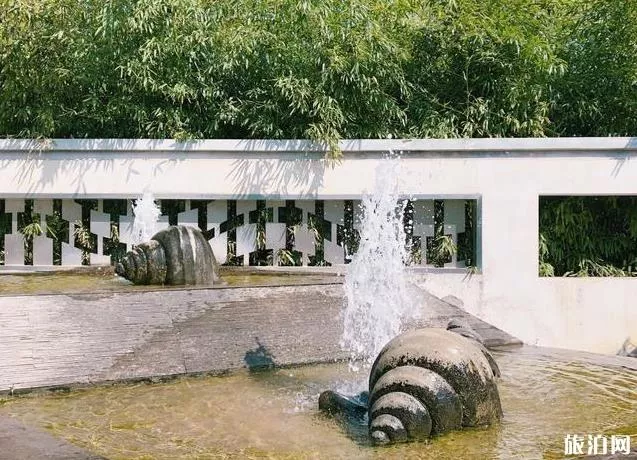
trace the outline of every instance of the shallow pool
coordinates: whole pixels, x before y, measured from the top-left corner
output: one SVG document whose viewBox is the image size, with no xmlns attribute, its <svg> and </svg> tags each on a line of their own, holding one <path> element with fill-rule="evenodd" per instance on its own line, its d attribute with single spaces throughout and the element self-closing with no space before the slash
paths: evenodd
<svg viewBox="0 0 637 460">
<path fill-rule="evenodd" d="M 367 442 L 365 427 L 346 427 L 316 411 L 319 392 L 329 388 L 355 391 L 363 386 L 367 376 L 350 373 L 345 364 L 310 366 L 255 373 L 243 372 L 223 377 L 190 377 L 159 384 L 118 385 L 77 390 L 67 394 L 40 395 L 6 398 L 0 405 L 0 414 L 14 416 L 29 424 L 41 427 L 79 446 L 112 459 L 240 458 L 365 458 L 506 459 L 563 458 L 565 434 L 632 435 L 633 448 L 637 443 L 637 371 L 614 365 L 596 363 L 589 355 L 528 347 L 495 354 L 502 371 L 500 387 L 504 418 L 500 426 L 451 433 L 429 442 L 374 449 Z"/>
</svg>

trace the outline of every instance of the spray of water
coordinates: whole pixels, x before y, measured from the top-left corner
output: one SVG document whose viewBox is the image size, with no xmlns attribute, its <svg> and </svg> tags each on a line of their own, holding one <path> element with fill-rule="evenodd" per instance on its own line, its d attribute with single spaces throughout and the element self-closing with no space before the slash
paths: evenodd
<svg viewBox="0 0 637 460">
<path fill-rule="evenodd" d="M 359 248 L 348 267 L 344 283 L 346 298 L 343 314 L 344 328 L 341 346 L 350 352 L 350 368 L 355 371 L 369 367 L 384 345 L 399 333 L 404 322 L 409 317 L 415 317 L 418 310 L 412 297 L 408 295 L 408 279 L 406 275 L 405 264 L 407 257 L 403 219 L 404 203 L 399 199 L 398 182 L 401 172 L 400 157 L 390 153 L 389 157 L 380 163 L 376 170 L 376 177 L 374 190 L 363 197 Z"/>
<path fill-rule="evenodd" d="M 139 244 L 149 240 L 157 231 L 157 223 L 161 214 L 160 209 L 155 202 L 152 193 L 148 192 L 144 192 L 143 197 L 137 200 L 133 207 L 134 218 L 133 225 L 133 244 Z"/>
</svg>

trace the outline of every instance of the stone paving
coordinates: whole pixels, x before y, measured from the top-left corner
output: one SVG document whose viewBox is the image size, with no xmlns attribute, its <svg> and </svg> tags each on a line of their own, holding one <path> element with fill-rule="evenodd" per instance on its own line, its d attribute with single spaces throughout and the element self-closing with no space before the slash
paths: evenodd
<svg viewBox="0 0 637 460">
<path fill-rule="evenodd" d="M 151 378 L 191 373 L 222 373 L 228 370 L 246 367 L 281 366 L 346 359 L 346 354 L 338 347 L 343 324 L 339 316 L 343 303 L 343 287 L 332 279 L 329 283 L 303 286 L 293 286 L 158 290 L 84 294 L 0 296 L 0 393 L 37 388 L 83 385 L 107 381 Z M 450 318 L 465 318 L 485 339 L 488 346 L 520 344 L 518 340 L 421 290 L 424 317 L 417 325 L 445 326 Z"/>
</svg>

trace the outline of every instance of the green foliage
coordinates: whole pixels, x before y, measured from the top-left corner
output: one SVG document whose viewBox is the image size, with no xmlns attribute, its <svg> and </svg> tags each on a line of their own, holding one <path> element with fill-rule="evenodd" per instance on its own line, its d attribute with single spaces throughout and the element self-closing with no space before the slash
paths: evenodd
<svg viewBox="0 0 637 460">
<path fill-rule="evenodd" d="M 436 267 L 444 267 L 444 264 L 451 262 L 453 255 L 457 253 L 457 246 L 450 235 L 440 235 L 434 239 L 428 252 L 427 257 L 428 261 Z"/>
<path fill-rule="evenodd" d="M 81 2 L 69 0 L 0 0 L 0 135 L 5 137 L 196 138 L 308 138 L 325 142 L 337 156 L 336 142 L 341 138 L 420 137 L 465 137 L 636 134 L 635 47 L 637 26 L 636 3 L 617 0 L 492 0 L 431 0 L 423 3 L 412 0 L 286 0 L 275 2 L 248 0 L 88 0 Z"/>
<path fill-rule="evenodd" d="M 539 272 L 541 276 L 634 276 L 637 265 L 637 197 L 614 196 L 610 197 L 540 197 L 540 231 Z"/>
<path fill-rule="evenodd" d="M 104 246 L 105 254 L 108 253 L 111 257 L 111 265 L 114 265 L 119 262 L 123 259 L 126 253 L 125 245 L 120 246 L 120 238 L 118 225 L 114 222 L 111 222 L 110 229 L 110 238 L 104 242 Z"/>
<path fill-rule="evenodd" d="M 79 246 L 82 250 L 82 255 L 81 257 L 82 265 L 90 265 L 90 253 L 94 248 L 93 239 L 92 241 L 90 230 L 79 220 L 74 222 L 74 228 L 73 235 L 75 240 Z"/>
<path fill-rule="evenodd" d="M 579 262 L 577 271 L 573 272 L 566 272 L 563 276 L 576 277 L 585 277 L 589 276 L 604 277 L 616 277 L 633 276 L 637 273 L 633 272 L 632 267 L 629 267 L 625 270 L 606 263 L 600 259 L 594 260 L 584 259 Z"/>
<path fill-rule="evenodd" d="M 553 83 L 552 112 L 551 116 L 555 123 L 554 130 L 557 135 L 586 136 L 634 136 L 637 132 L 637 44 L 637 2 L 617 0 L 591 0 L 583 2 L 575 2 L 573 6 L 581 12 L 566 17 L 567 22 L 558 35 L 563 59 L 568 64 L 564 76 Z"/>
<path fill-rule="evenodd" d="M 406 56 L 400 38 L 398 17 L 405 9 L 401 2 L 288 2 L 171 0 L 111 1 L 106 2 L 58 0 L 16 3 L 2 0 L 1 9 L 5 12 L 0 39 L 2 87 L 0 93 L 0 133 L 9 136 L 38 137 L 172 137 L 309 138 L 324 141 L 333 146 L 341 136 L 377 137 L 387 123 L 405 120 L 395 98 L 406 87 L 401 65 Z"/>
<path fill-rule="evenodd" d="M 40 215 L 36 213 L 33 213 L 33 200 L 25 200 L 25 213 L 18 213 L 18 232 L 22 234 L 24 246 L 24 263 L 27 265 L 32 265 L 33 261 L 33 238 L 39 236 L 44 232 L 40 222 Z"/>
<path fill-rule="evenodd" d="M 47 237 L 54 240 L 53 249 L 53 265 L 61 265 L 62 261 L 62 248 L 61 243 L 64 241 L 68 242 L 69 225 L 63 218 L 60 211 L 55 209 L 56 207 L 54 204 L 54 210 L 52 214 L 46 216 L 46 229 Z"/>
<path fill-rule="evenodd" d="M 547 260 L 549 256 L 548 245 L 544 234 L 540 233 L 539 236 L 539 276 L 545 276 L 550 277 L 555 275 L 554 267 Z"/>
<path fill-rule="evenodd" d="M 286 227 L 286 240 L 290 244 L 286 243 L 286 248 L 278 250 L 276 254 L 278 265 L 283 266 L 302 266 L 302 253 L 294 249 L 294 243 L 297 231 L 302 227 L 299 225 L 294 225 Z"/>
<path fill-rule="evenodd" d="M 557 53 L 554 30 L 558 19 L 551 16 L 550 6 L 557 2 L 497 1 L 464 0 L 432 2 L 436 14 L 417 31 L 414 47 L 413 59 L 410 63 L 410 81 L 414 81 L 414 99 L 409 108 L 409 119 L 413 121 L 411 134 L 418 137 L 497 137 L 544 136 L 550 124 L 549 117 L 548 82 L 563 70 L 564 63 Z"/>
<path fill-rule="evenodd" d="M 43 231 L 42 227 L 39 221 L 35 220 L 26 224 L 18 230 L 23 235 L 24 245 L 25 265 L 33 265 L 33 239 L 34 237 L 42 235 Z M 39 218 L 39 215 L 35 214 L 35 219 Z"/>
<path fill-rule="evenodd" d="M 43 232 L 40 222 L 35 221 L 26 225 L 22 228 L 20 233 L 22 233 L 24 239 L 28 241 L 32 241 L 35 236 L 40 236 Z"/>
<path fill-rule="evenodd" d="M 54 210 L 51 216 L 47 216 L 46 221 L 46 229 L 47 237 L 51 238 L 55 240 L 60 240 L 64 239 L 65 232 L 69 231 L 68 230 L 68 224 L 64 221 L 60 212 Z"/>
<path fill-rule="evenodd" d="M 279 249 L 277 252 L 277 259 L 278 265 L 283 266 L 295 266 L 300 265 L 300 260 L 299 262 L 298 257 L 293 250 L 283 249 Z"/>
</svg>

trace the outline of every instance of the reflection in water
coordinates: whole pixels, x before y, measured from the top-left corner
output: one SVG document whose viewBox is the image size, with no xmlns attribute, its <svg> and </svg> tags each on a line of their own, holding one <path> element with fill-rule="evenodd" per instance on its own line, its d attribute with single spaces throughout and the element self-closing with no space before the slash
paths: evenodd
<svg viewBox="0 0 637 460">
<path fill-rule="evenodd" d="M 76 444 L 112 459 L 153 458 L 157 459 L 226 457 L 327 458 L 412 458 L 459 459 L 563 458 L 565 434 L 629 434 L 637 437 L 637 371 L 599 365 L 579 353 L 552 351 L 530 348 L 495 354 L 502 371 L 500 390 L 505 415 L 501 426 L 452 432 L 429 443 L 419 443 L 374 449 L 368 445 L 366 430 L 348 432 L 336 422 L 319 414 L 316 403 L 320 392 L 326 388 L 345 385 L 353 377 L 345 364 L 312 366 L 255 373 L 245 372 L 225 377 L 185 378 L 164 384 L 102 387 L 76 391 L 66 395 L 13 398 L 0 405 L 0 415 L 14 415 L 27 423 L 44 427 Z"/>
</svg>

